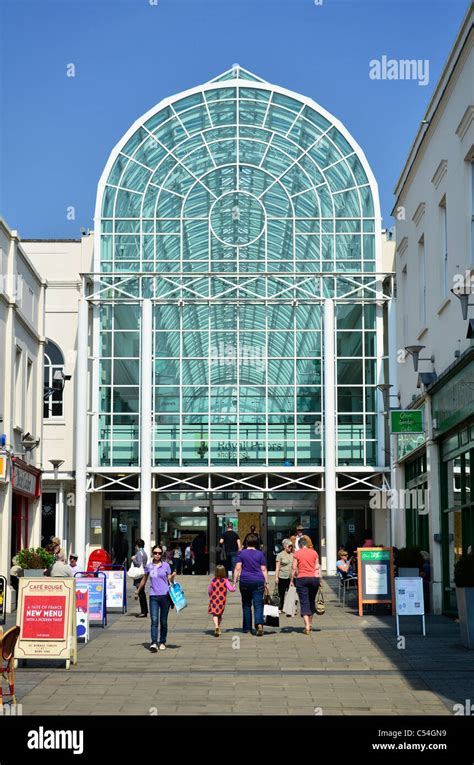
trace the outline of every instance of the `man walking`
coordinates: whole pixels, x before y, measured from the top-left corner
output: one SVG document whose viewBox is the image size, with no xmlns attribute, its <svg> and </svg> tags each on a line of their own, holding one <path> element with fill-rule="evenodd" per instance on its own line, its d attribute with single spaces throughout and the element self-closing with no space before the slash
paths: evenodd
<svg viewBox="0 0 474 765">
<path fill-rule="evenodd" d="M 224 546 L 226 560 L 225 564 L 228 571 L 231 570 L 233 576 L 238 553 L 242 548 L 240 537 L 238 535 L 233 529 L 233 523 L 229 522 L 227 525 L 227 530 L 223 535 L 219 541 L 220 544 Z"/>
<path fill-rule="evenodd" d="M 302 540 L 306 540 L 306 547 L 309 549 L 313 549 L 313 545 L 312 541 L 309 536 L 303 534 L 304 530 L 304 526 L 300 524 L 296 527 L 296 535 L 291 536 L 291 542 L 293 545 L 294 552 L 300 549 L 303 545 L 301 544 Z"/>
</svg>

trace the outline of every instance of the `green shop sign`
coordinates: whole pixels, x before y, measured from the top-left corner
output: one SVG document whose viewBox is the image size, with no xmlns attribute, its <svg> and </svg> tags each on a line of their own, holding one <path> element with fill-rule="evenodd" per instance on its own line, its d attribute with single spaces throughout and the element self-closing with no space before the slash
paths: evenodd
<svg viewBox="0 0 474 765">
<path fill-rule="evenodd" d="M 365 551 L 361 550 L 361 560 L 390 560 L 390 550 L 370 551 Z"/>
<path fill-rule="evenodd" d="M 424 433 L 423 422 L 423 414 L 422 410 L 396 410 L 391 412 L 391 432 L 395 434 L 400 433 Z"/>
</svg>

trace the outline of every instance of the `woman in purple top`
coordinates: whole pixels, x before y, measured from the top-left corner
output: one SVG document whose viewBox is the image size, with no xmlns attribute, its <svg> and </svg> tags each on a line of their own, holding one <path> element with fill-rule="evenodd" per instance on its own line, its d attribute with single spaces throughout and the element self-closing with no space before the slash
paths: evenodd
<svg viewBox="0 0 474 765">
<path fill-rule="evenodd" d="M 145 586 L 149 577 L 150 579 L 150 594 L 149 598 L 151 622 L 151 640 L 150 651 L 154 652 L 158 651 L 158 618 L 160 622 L 160 635 L 159 650 L 165 650 L 166 646 L 168 613 L 170 608 L 169 585 L 173 582 L 176 572 L 172 572 L 168 563 L 162 560 L 163 553 L 162 549 L 159 545 L 155 545 L 152 551 L 152 562 L 147 564 L 145 568 L 145 573 L 135 594 L 135 598 L 138 598 L 140 592 Z"/>
<path fill-rule="evenodd" d="M 262 636 L 264 618 L 263 611 L 264 591 L 268 586 L 268 575 L 264 553 L 256 549 L 257 535 L 249 534 L 246 539 L 248 548 L 239 551 L 234 572 L 234 586 L 240 580 L 240 589 L 242 601 L 243 619 L 243 633 L 251 632 L 252 626 L 252 602 L 254 609 L 254 621 L 258 637 Z"/>
</svg>

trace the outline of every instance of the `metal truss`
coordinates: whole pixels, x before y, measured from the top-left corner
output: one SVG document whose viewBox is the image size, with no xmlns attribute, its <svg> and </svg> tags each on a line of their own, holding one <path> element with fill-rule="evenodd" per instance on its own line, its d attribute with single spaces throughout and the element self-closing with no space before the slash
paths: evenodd
<svg viewBox="0 0 474 765">
<path fill-rule="evenodd" d="M 390 489 L 390 484 L 388 478 L 388 473 L 389 467 L 386 472 L 363 473 L 356 474 L 336 472 L 336 490 L 340 492 L 352 492 L 356 491 L 365 492 L 374 490 L 383 491 Z"/>
<path fill-rule="evenodd" d="M 152 492 L 190 491 L 203 492 L 245 492 L 249 491 L 268 492 L 306 492 L 311 491 L 324 492 L 324 471 L 312 472 L 266 470 L 244 473 L 238 469 L 234 472 L 218 471 L 207 472 L 173 471 L 152 473 Z M 91 493 L 118 492 L 128 492 L 135 493 L 140 491 L 140 469 L 125 474 L 119 473 L 115 470 L 108 472 L 92 472 L 88 474 L 87 491 Z M 352 473 L 336 472 L 336 491 L 341 492 L 367 492 L 371 490 L 385 491 L 390 488 L 387 471 L 370 473 L 364 468 L 364 472 Z"/>
<path fill-rule="evenodd" d="M 175 302 L 179 300 L 212 303 L 239 301 L 264 301 L 269 303 L 295 299 L 321 301 L 333 295 L 335 300 L 378 302 L 390 300 L 391 295 L 384 292 L 384 282 L 389 274 L 385 272 L 316 272 L 300 273 L 259 272 L 240 274 L 209 272 L 191 274 L 184 272 L 136 272 L 132 274 L 114 273 L 89 273 L 84 275 L 84 296 L 92 303 L 115 301 L 133 302 L 147 298 L 159 303 Z M 270 280 L 272 290 L 268 289 Z"/>
</svg>

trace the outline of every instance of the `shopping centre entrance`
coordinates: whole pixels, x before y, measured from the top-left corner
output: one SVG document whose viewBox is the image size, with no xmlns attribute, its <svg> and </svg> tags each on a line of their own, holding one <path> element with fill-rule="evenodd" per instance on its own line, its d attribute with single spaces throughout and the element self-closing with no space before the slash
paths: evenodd
<svg viewBox="0 0 474 765">
<path fill-rule="evenodd" d="M 255 526 L 262 539 L 269 570 L 274 570 L 276 554 L 282 550 L 282 540 L 294 534 L 297 523 L 301 523 L 319 550 L 319 509 L 318 492 L 308 492 L 300 496 L 279 494 L 278 499 L 270 493 L 256 492 L 209 492 L 195 493 L 171 492 L 158 494 L 158 515 L 159 541 L 169 548 L 180 547 L 183 554 L 187 545 L 194 542 L 200 552 L 203 546 L 204 559 L 199 560 L 200 573 L 209 573 L 219 561 L 219 540 L 230 522 L 243 541 L 251 526 Z"/>
</svg>

